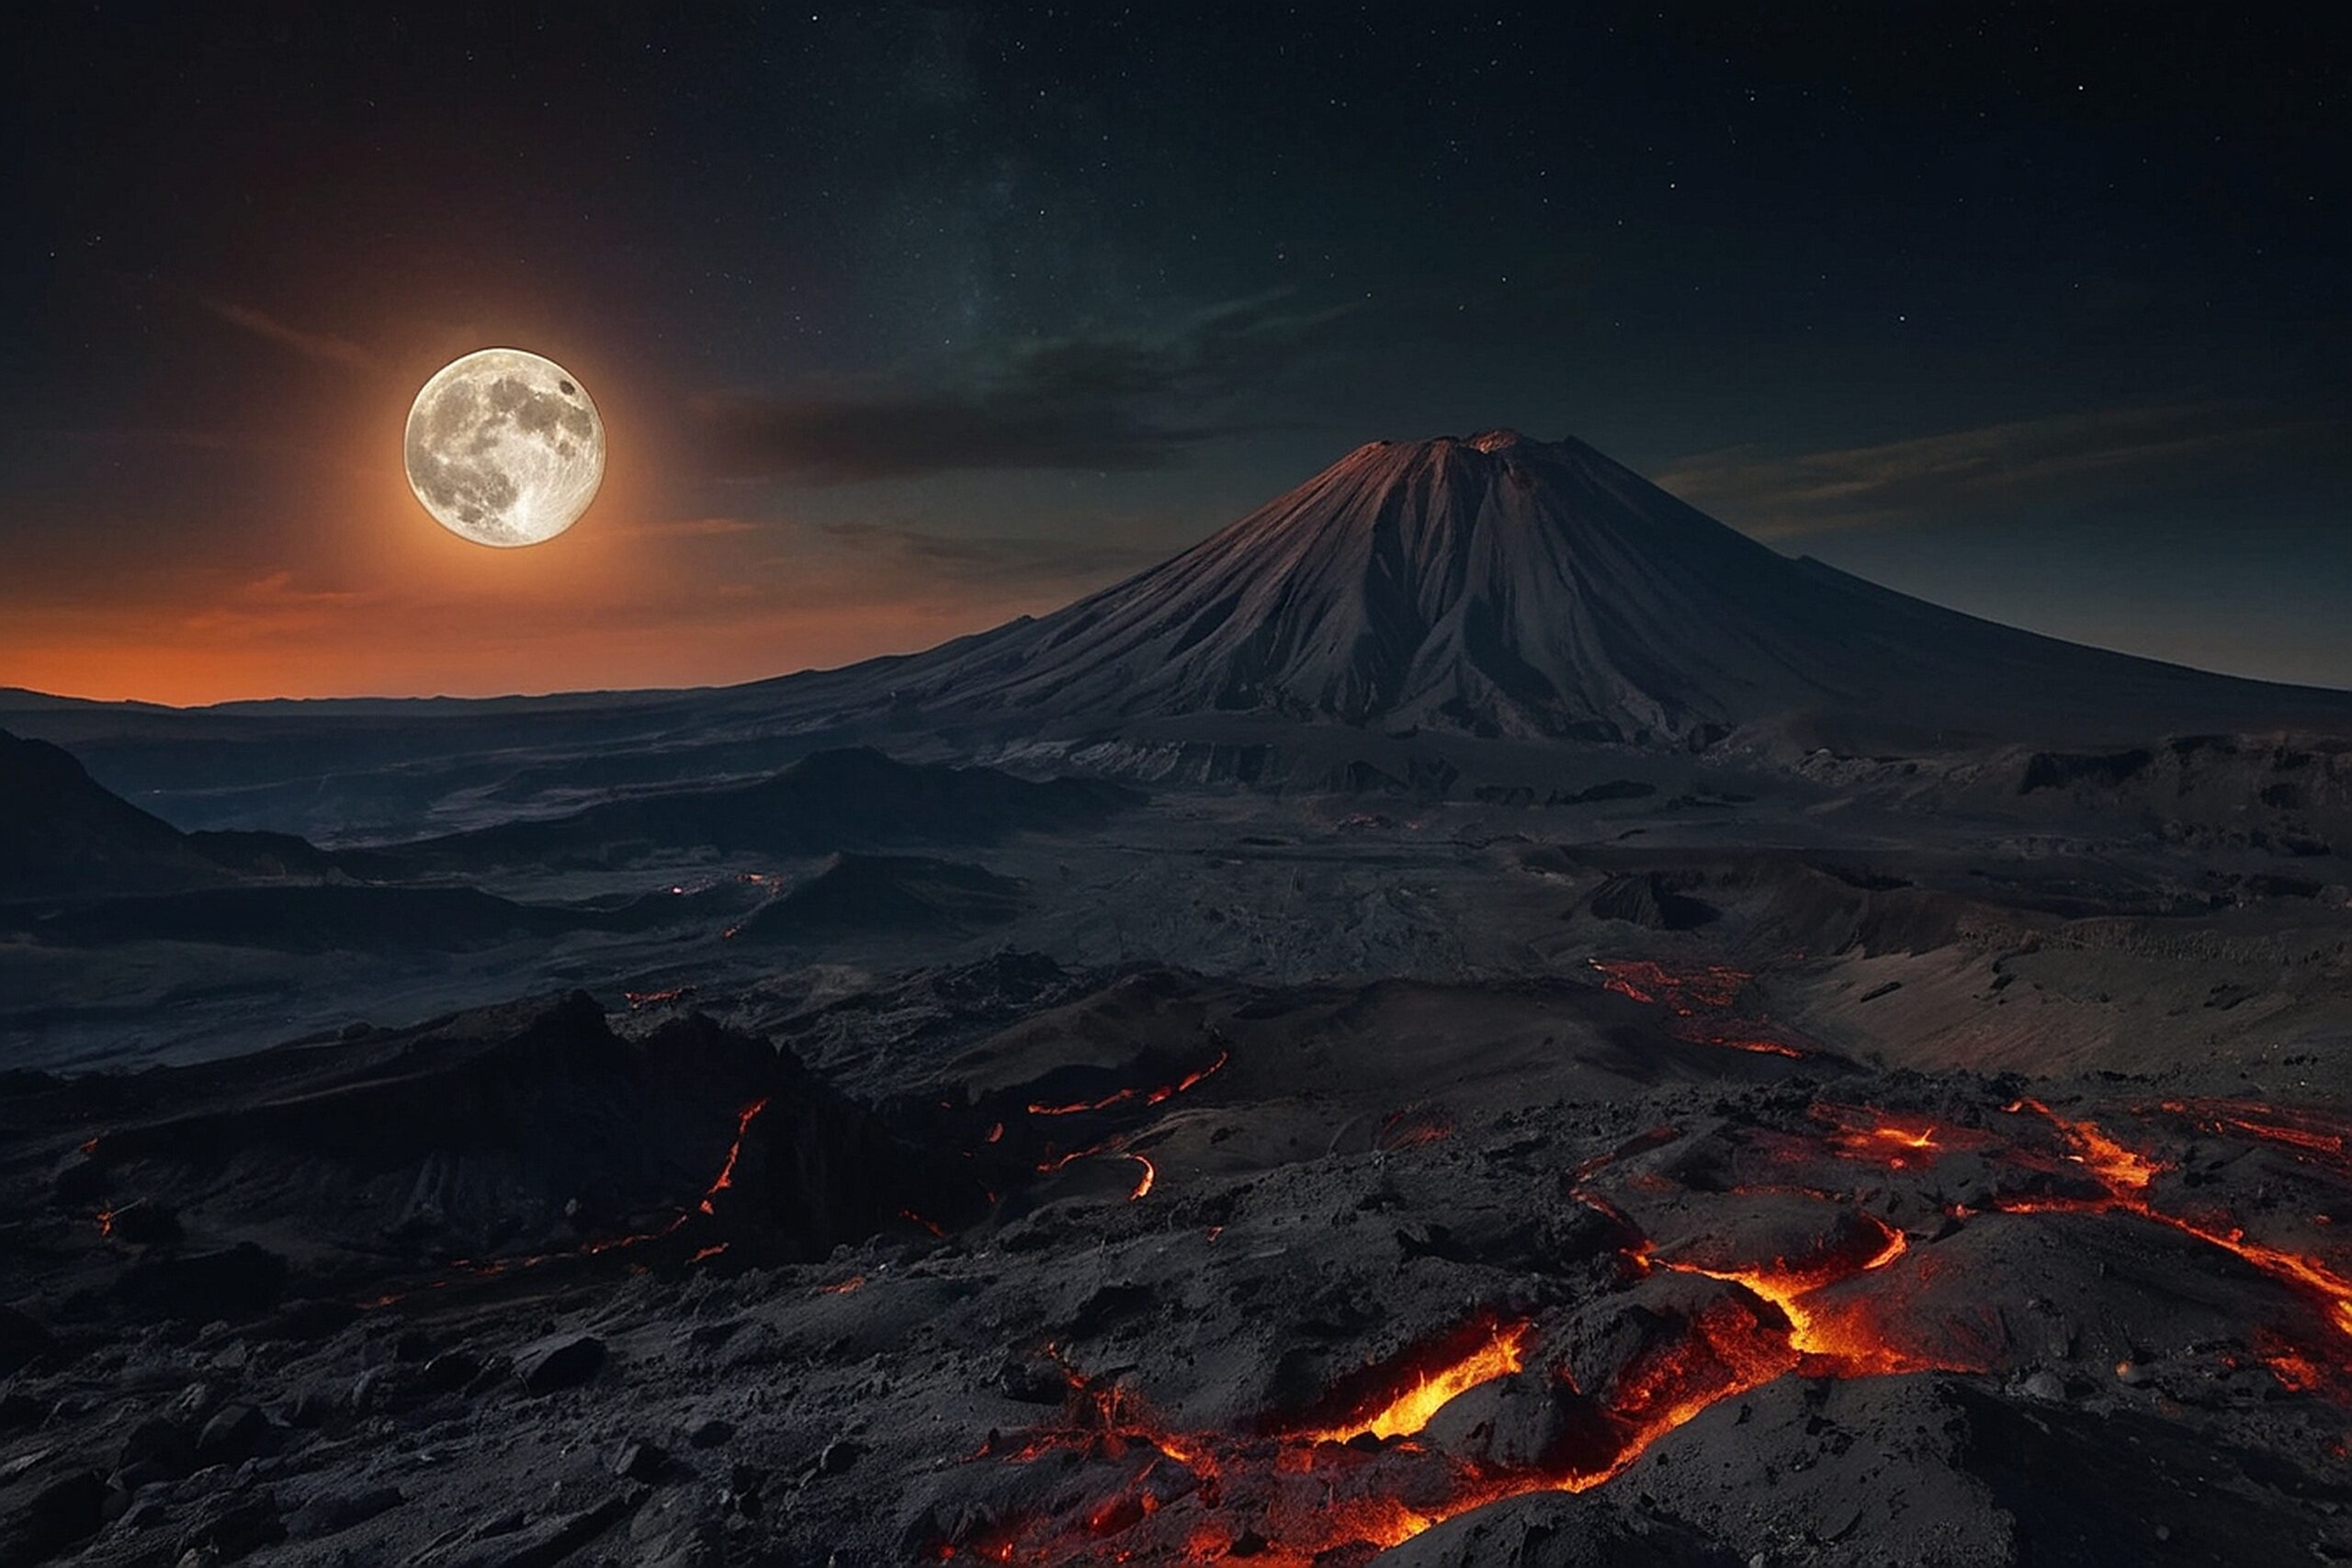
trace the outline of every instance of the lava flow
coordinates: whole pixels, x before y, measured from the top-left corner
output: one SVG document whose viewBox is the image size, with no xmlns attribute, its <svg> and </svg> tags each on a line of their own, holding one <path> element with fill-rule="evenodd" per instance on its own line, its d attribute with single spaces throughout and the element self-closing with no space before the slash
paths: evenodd
<svg viewBox="0 0 2352 1568">
<path fill-rule="evenodd" d="M 1365 1435 L 1383 1439 L 1419 1432 L 1442 1407 L 1473 1388 L 1521 1371 L 1532 1325 L 1523 1321 L 1503 1322 L 1475 1320 L 1451 1339 L 1468 1341 L 1455 1354 L 1448 1345 L 1433 1365 L 1428 1353 L 1410 1358 L 1399 1368 L 1379 1369 L 1366 1381 L 1374 1391 L 1369 1403 L 1361 1399 L 1354 1403 L 1367 1406 L 1332 1425 L 1306 1427 L 1287 1435 L 1303 1441 L 1345 1443 Z"/>
<path fill-rule="evenodd" d="M 933 1557 L 1055 1567 L 1091 1562 L 1209 1562 L 1238 1556 L 1281 1568 L 1350 1567 L 1475 1508 L 1531 1493 L 1587 1491 L 1622 1473 L 1663 1438 L 1720 1404 L 1788 1375 L 1842 1380 L 1928 1371 L 1962 1375 L 2015 1371 L 2004 1337 L 1976 1319 L 1967 1293 L 1931 1290 L 1939 1261 L 1882 1212 L 1886 1189 L 1834 1174 L 1859 1162 L 1933 1180 L 1930 1167 L 1962 1151 L 1993 1172 L 1997 1195 L 1976 1210 L 1950 1210 L 1945 1221 L 1967 1224 L 1973 1213 L 2130 1213 L 2220 1249 L 2318 1303 L 2330 1329 L 2352 1336 L 2352 1280 L 2321 1259 L 2249 1238 L 2239 1224 L 2159 1208 L 2154 1196 L 2174 1164 L 2096 1123 L 2024 1099 L 2008 1107 L 1943 1117 L 1820 1101 L 1794 1124 L 1721 1133 L 1708 1161 L 1731 1161 L 1727 1183 L 1687 1190 L 1670 1178 L 1685 1133 L 1661 1126 L 1575 1167 L 1565 1184 L 1573 1199 L 1611 1220 L 1625 1266 L 1614 1291 L 1651 1291 L 1670 1276 L 1717 1282 L 1719 1294 L 1653 1294 L 1632 1320 L 1653 1325 L 1611 1366 L 1578 1369 L 1552 1321 L 1483 1313 L 1405 1353 L 1340 1378 L 1302 1415 L 1261 1420 L 1250 1430 L 1179 1430 L 1131 1391 L 1064 1367 L 1071 1393 L 1060 1422 L 984 1447 L 979 1457 L 1023 1465 L 1057 1454 L 1087 1468 L 1056 1472 L 1057 1490 L 1080 1476 L 1080 1503 L 964 1523 L 934 1544 Z M 1457 1399 L 1496 1386 L 1507 1399 L 1549 1404 L 1553 1434 L 1532 1462 L 1447 1451 L 1479 1427 L 1436 1420 Z M 2255 1325 L 2245 1345 L 2286 1391 L 2352 1397 L 2352 1355 L 2290 1329 Z M 1821 1218 L 1762 1235 L 1808 1235 L 1792 1255 L 1742 1252 L 1738 1219 L 1726 1235 L 1693 1227 L 1691 1201 L 1764 1202 L 1733 1215 L 1789 1213 L 1772 1205 L 1819 1204 Z M 1815 1161 L 1816 1186 L 1741 1186 L 1735 1173 L 1744 1161 L 1774 1174 L 1790 1159 Z M 1679 1230 L 1664 1245 L 1632 1216 L 1648 1204 Z M 2297 1126 L 2242 1106 L 2228 1120 Z"/>
<path fill-rule="evenodd" d="M 488 1279 L 573 1258 L 598 1257 L 672 1236 L 699 1215 L 715 1215 L 717 1196 L 733 1186 L 734 1175 L 752 1123 L 772 1102 L 766 1096 L 744 1105 L 738 1112 L 736 1131 L 719 1171 L 693 1207 L 681 1210 L 671 1221 L 656 1229 L 594 1239 L 569 1251 L 487 1259 L 458 1258 L 449 1264 L 460 1273 L 416 1287 L 373 1297 L 360 1304 L 371 1310 L 396 1303 L 424 1291 L 443 1290 L 463 1279 Z M 704 1263 L 726 1253 L 726 1242 L 698 1247 L 686 1259 L 690 1265 Z"/>
<path fill-rule="evenodd" d="M 1945 1153 L 1979 1150 L 1993 1143 L 1993 1134 L 1978 1128 L 1951 1125 L 1929 1119 L 1873 1109 L 1822 1102 L 1811 1107 L 1810 1118 L 1829 1127 L 1829 1149 L 1846 1158 L 1883 1164 L 1896 1170 L 1931 1163 Z"/>
<path fill-rule="evenodd" d="M 2272 1107 L 2251 1101 L 2219 1099 L 2162 1101 L 2158 1109 L 2163 1114 L 2186 1121 L 2201 1131 L 2222 1136 L 2241 1136 L 2284 1147 L 2298 1160 L 2323 1167 L 2339 1175 L 2352 1176 L 2352 1129 L 2334 1118 L 2303 1109 Z"/>
<path fill-rule="evenodd" d="M 1588 959 L 1589 965 L 1602 976 L 1603 988 L 1646 1005 L 1664 1005 L 1679 1016 L 1691 1016 L 1701 1010 L 1718 1010 L 1729 1007 L 1746 984 L 1754 977 L 1752 973 L 1721 965 L 1707 965 L 1689 970 L 1675 970 L 1655 961 L 1634 959 L 1605 960 Z"/>
<path fill-rule="evenodd" d="M 1070 1372 L 1072 1394 L 1063 1421 L 1001 1450 L 1016 1464 L 1072 1451 L 1108 1467 L 1104 1492 L 1080 1516 L 1001 1518 L 939 1543 L 935 1557 L 1046 1565 L 1105 1562 L 1206 1562 L 1238 1554 L 1287 1568 L 1357 1562 L 1464 1513 L 1515 1495 L 1588 1490 L 1614 1477 L 1659 1438 L 1716 1404 L 1791 1372 L 1851 1378 L 1947 1365 L 1901 1349 L 1873 1317 L 1883 1303 L 1866 1287 L 1897 1271 L 1906 1247 L 1901 1233 L 1877 1222 L 1869 1250 L 1735 1269 L 1659 1259 L 1657 1269 L 1713 1277 L 1730 1289 L 1674 1319 L 1679 1329 L 1639 1350 L 1587 1395 L 1565 1363 L 1540 1364 L 1537 1326 L 1527 1320 L 1482 1314 L 1419 1348 L 1343 1379 L 1307 1420 L 1261 1423 L 1272 1437 L 1172 1430 L 1126 1391 Z M 1456 1460 L 1419 1439 L 1443 1408 L 1475 1389 L 1532 1374 L 1539 1396 L 1560 1408 L 1562 1436 L 1537 1463 L 1514 1466 Z M 1674 1140 L 1663 1129 L 1585 1168 Z M 1647 1238 L 1633 1236 L 1629 1254 L 1655 1257 Z M 1860 1280 L 1864 1294 L 1839 1291 Z"/>
<path fill-rule="evenodd" d="M 1112 1109 L 1124 1104 L 1158 1105 L 1193 1088 L 1226 1066 L 1229 1059 L 1229 1051 L 1221 1051 L 1212 1062 L 1169 1083 L 1147 1088 L 1125 1087 L 1096 1100 L 1061 1104 L 1031 1103 L 1025 1108 L 1032 1116 L 1054 1117 L 1078 1115 Z"/>
<path fill-rule="evenodd" d="M 1587 964 L 1601 976 L 1602 988 L 1645 1005 L 1664 1006 L 1676 1021 L 1672 1032 L 1685 1041 L 1749 1053 L 1802 1060 L 1811 1054 L 1771 1034 L 1759 1024 L 1736 1021 L 1701 1021 L 1705 1016 L 1724 1013 L 1754 976 L 1752 973 L 1722 965 L 1705 965 L 1691 969 L 1673 969 L 1652 960 L 1592 958 Z"/>
<path fill-rule="evenodd" d="M 732 1187 L 734 1173 L 752 1123 L 771 1103 L 766 1096 L 747 1104 L 739 1113 L 737 1132 L 721 1169 L 707 1189 L 697 1205 L 698 1212 L 707 1215 L 716 1213 L 715 1201 L 719 1193 Z M 683 1215 L 671 1228 L 684 1222 Z"/>
<path fill-rule="evenodd" d="M 2168 1168 L 2153 1158 L 2128 1148 L 2093 1122 L 2060 1117 L 2038 1100 L 2021 1099 L 2012 1110 L 2030 1111 L 2047 1120 L 2075 1146 L 2068 1157 L 2094 1177 L 2106 1192 L 2103 1198 L 2085 1200 L 2031 1196 L 2001 1198 L 1995 1205 L 2007 1213 L 2119 1212 L 2138 1215 L 2233 1255 L 2259 1272 L 2321 1300 L 2330 1323 L 2341 1333 L 2352 1337 L 2352 1280 L 2317 1258 L 2253 1240 L 2236 1223 L 2211 1223 L 2158 1208 L 2148 1199 L 2149 1187 Z"/>
</svg>

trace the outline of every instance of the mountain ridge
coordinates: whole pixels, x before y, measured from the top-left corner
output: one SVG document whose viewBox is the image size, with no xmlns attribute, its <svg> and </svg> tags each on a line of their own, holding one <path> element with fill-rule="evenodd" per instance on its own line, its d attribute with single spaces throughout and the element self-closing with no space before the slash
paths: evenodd
<svg viewBox="0 0 2352 1568">
<path fill-rule="evenodd" d="M 1563 746 L 1706 751 L 1779 768 L 1815 756 L 1963 756 L 2007 748 L 2085 750 L 2207 733 L 2352 737 L 2352 694 L 2218 675 L 2011 628 L 1895 592 L 1742 536 L 1586 444 L 1491 432 L 1359 446 L 1317 475 L 1164 561 L 1047 614 L 1020 618 L 924 649 L 729 687 L 529 699 L 318 702 L 190 711 L 0 698 L 0 717 L 16 729 L 71 747 L 100 782 L 191 827 L 293 830 L 330 846 L 407 839 L 574 811 L 598 799 L 754 782 L 819 750 L 871 745 L 901 758 L 1165 780 L 1445 792 L 1472 779 L 1548 794 Z"/>
<path fill-rule="evenodd" d="M 1826 712 L 1900 729 L 1939 728 L 2001 739 L 2065 732 L 2136 705 L 2160 728 L 2176 716 L 2347 719 L 2352 695 L 2213 675 L 2009 628 L 1882 588 L 1809 558 L 1789 558 L 1701 513 L 1585 444 L 1495 432 L 1359 446 L 1319 474 L 1174 558 L 1048 615 L 999 628 L 959 652 L 915 656 L 894 671 L 900 706 L 952 708 L 961 721 L 1033 714 L 1062 726 L 1204 715 L 1248 715 L 1368 728 L 1433 728 L 1485 736 L 1701 745 L 1796 713 Z"/>
</svg>

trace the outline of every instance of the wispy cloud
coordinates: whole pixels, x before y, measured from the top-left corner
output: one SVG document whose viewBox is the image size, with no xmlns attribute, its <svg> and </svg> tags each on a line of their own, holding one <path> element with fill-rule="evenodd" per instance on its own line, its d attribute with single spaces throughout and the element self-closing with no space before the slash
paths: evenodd
<svg viewBox="0 0 2352 1568">
<path fill-rule="evenodd" d="M 1095 581 L 1154 564 L 1169 553 L 1165 546 L 997 536 L 952 537 L 898 525 L 863 523 L 818 524 L 813 532 L 832 547 L 887 570 L 886 575 L 967 587 L 982 584 L 999 588 L 1028 588 Z"/>
<path fill-rule="evenodd" d="M 241 584 L 221 600 L 182 616 L 179 624 L 182 630 L 198 635 L 240 638 L 280 637 L 315 632 L 345 612 L 371 602 L 374 596 L 356 591 L 311 588 L 300 585 L 292 570 L 279 570 Z"/>
<path fill-rule="evenodd" d="M 192 292 L 192 296 L 203 309 L 228 323 L 309 358 L 368 373 L 382 367 L 377 356 L 355 342 L 336 334 L 300 328 L 260 310 L 200 292 Z"/>
<path fill-rule="evenodd" d="M 808 378 L 777 390 L 711 394 L 694 404 L 719 465 L 736 476 L 786 478 L 810 484 L 835 485 L 978 469 L 1133 470 L 1163 467 L 1197 444 L 1266 423 L 1244 418 L 1232 405 L 1274 367 L 1295 360 L 1353 305 L 1310 308 L 1283 292 L 1231 300 L 1196 312 L 1165 331 L 1096 333 L 1026 340 L 929 371 L 853 378 Z"/>
<path fill-rule="evenodd" d="M 727 537 L 757 532 L 767 525 L 751 519 L 727 516 L 703 517 L 642 521 L 616 525 L 615 531 L 646 536 L 672 539 L 692 539 Z"/>
<path fill-rule="evenodd" d="M 1946 521 L 1986 508 L 2067 495 L 2103 486 L 2144 483 L 2190 465 L 2262 454 L 2318 436 L 2339 439 L 2346 431 L 2342 419 L 2289 418 L 2229 403 L 2208 402 L 2121 408 L 2006 423 L 1869 446 L 1795 455 L 1773 455 L 1747 446 L 1683 458 L 1657 477 L 1662 487 L 1763 538 L 1783 538 L 1859 528 Z"/>
</svg>

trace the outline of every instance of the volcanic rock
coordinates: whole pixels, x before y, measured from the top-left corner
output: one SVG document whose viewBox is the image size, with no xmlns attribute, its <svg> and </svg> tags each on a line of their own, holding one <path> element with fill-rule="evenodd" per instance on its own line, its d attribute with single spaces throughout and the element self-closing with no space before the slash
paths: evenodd
<svg viewBox="0 0 2352 1568">
<path fill-rule="evenodd" d="M 1017 917 L 1029 904 L 1023 884 L 969 864 L 924 856 L 837 854 L 744 921 L 737 934 L 747 939 L 823 941 L 853 936 L 931 935 L 968 931 L 1004 923 Z"/>
<path fill-rule="evenodd" d="M 250 1404 L 232 1404 L 222 1408 L 207 1422 L 195 1441 L 195 1459 L 199 1465 L 237 1462 L 259 1450 L 270 1433 L 270 1424 L 263 1413 Z"/>
<path fill-rule="evenodd" d="M 0 1376 L 16 1371 L 49 1348 L 53 1338 L 45 1328 L 29 1315 L 15 1307 L 0 1303 Z"/>
<path fill-rule="evenodd" d="M 517 1352 L 514 1366 L 514 1376 L 532 1394 L 543 1394 L 582 1382 L 593 1377 L 605 1359 L 605 1348 L 603 1341 L 589 1334 L 569 1333 L 548 1337 Z"/>
<path fill-rule="evenodd" d="M 0 1563 L 32 1563 L 43 1562 L 96 1533 L 104 1522 L 107 1491 L 106 1480 L 92 1469 L 38 1472 L 0 1493 Z"/>
<path fill-rule="evenodd" d="M 764 780 L 718 788 L 643 795 L 596 805 L 557 818 L 513 823 L 378 852 L 384 870 L 452 863 L 466 865 L 577 861 L 586 863 L 625 863 L 653 851 L 706 846 L 724 852 L 799 855 L 922 845 L 989 843 L 1019 832 L 1099 823 L 1138 799 L 1116 785 L 1069 780 L 1034 783 L 994 769 L 902 762 L 867 747 L 816 752 Z"/>
</svg>

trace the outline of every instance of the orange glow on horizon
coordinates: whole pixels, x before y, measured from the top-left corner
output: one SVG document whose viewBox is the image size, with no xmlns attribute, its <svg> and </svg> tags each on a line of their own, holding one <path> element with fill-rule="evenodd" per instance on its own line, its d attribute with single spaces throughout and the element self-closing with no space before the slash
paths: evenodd
<svg viewBox="0 0 2352 1568">
<path fill-rule="evenodd" d="M 262 477 L 277 481 L 266 517 L 213 502 L 200 479 L 136 522 L 92 528 L 43 555 L 18 558 L 0 595 L 0 685 L 85 699 L 191 705 L 278 697 L 480 696 L 729 684 L 913 650 L 1069 602 L 1093 581 L 960 581 L 953 570 L 854 547 L 823 525 L 776 515 L 775 500 L 742 496 L 742 516 L 688 497 L 699 470 L 647 371 L 563 330 L 536 330 L 525 311 L 489 326 L 435 330 L 396 362 L 322 387 L 297 427 L 241 446 L 239 436 L 126 438 L 111 467 L 181 462 L 198 448 L 232 489 Z M 416 389 L 450 357 L 490 342 L 514 342 L 574 368 L 597 399 L 610 443 L 604 488 L 574 528 L 538 546 L 499 550 L 463 540 L 434 522 L 409 491 L 400 445 Z"/>
</svg>

